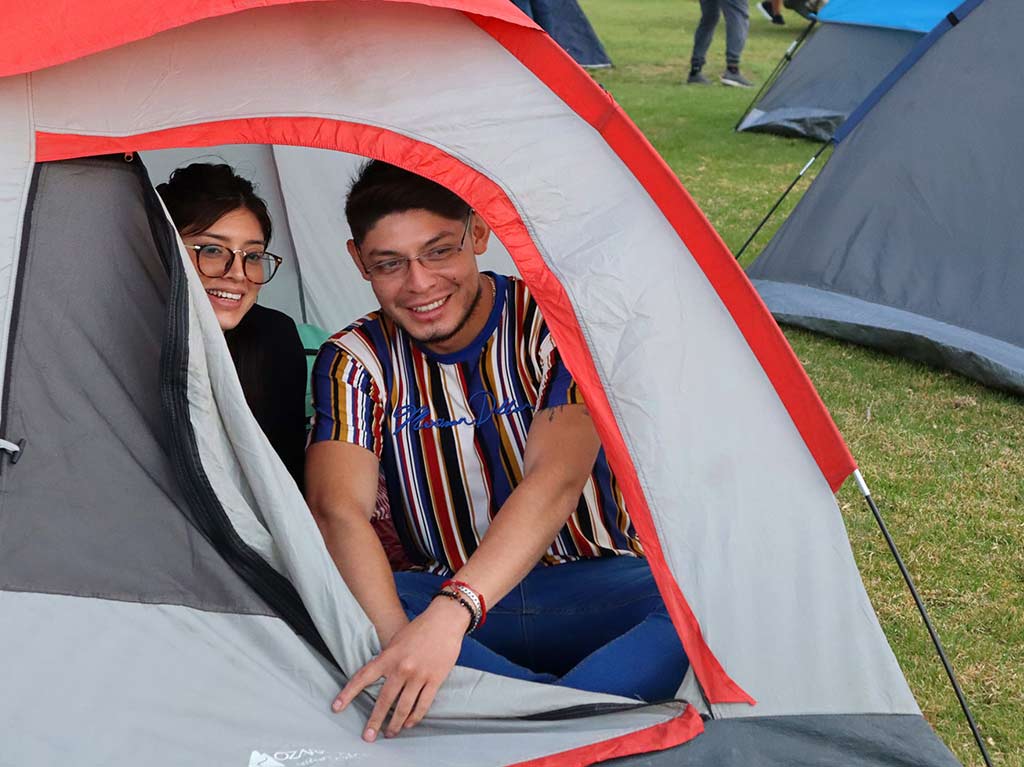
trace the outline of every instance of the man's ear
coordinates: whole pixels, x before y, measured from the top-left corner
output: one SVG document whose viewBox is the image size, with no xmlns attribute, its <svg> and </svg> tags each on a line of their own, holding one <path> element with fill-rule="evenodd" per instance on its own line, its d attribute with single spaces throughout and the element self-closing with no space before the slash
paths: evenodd
<svg viewBox="0 0 1024 767">
<path fill-rule="evenodd" d="M 489 227 L 479 214 L 474 211 L 470 221 L 473 249 L 474 255 L 479 256 L 486 252 L 491 231 Z"/>
<path fill-rule="evenodd" d="M 347 250 L 353 262 L 361 276 L 368 281 L 370 278 L 364 267 L 353 239 L 349 239 L 346 244 Z"/>
</svg>

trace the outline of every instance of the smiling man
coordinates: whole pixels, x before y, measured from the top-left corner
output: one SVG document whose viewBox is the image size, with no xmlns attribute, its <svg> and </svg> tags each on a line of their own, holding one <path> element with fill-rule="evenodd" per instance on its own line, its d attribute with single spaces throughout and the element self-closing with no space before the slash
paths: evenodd
<svg viewBox="0 0 1024 767">
<path fill-rule="evenodd" d="M 352 677 L 333 703 L 337 712 L 374 681 L 385 680 L 363 736 L 369 741 L 419 723 L 455 663 L 498 674 L 648 700 L 672 698 L 688 665 L 584 403 L 525 284 L 517 279 L 479 271 L 476 258 L 486 251 L 490 231 L 464 201 L 437 184 L 388 164 L 369 162 L 351 187 L 345 211 L 353 236 L 347 251 L 380 302 L 380 308 L 333 336 L 321 349 L 313 373 L 315 417 L 307 461 L 307 498 L 340 573 L 376 628 L 383 651 Z M 415 571 L 392 573 L 371 524 L 380 469 L 386 478 L 393 519 Z"/>
</svg>

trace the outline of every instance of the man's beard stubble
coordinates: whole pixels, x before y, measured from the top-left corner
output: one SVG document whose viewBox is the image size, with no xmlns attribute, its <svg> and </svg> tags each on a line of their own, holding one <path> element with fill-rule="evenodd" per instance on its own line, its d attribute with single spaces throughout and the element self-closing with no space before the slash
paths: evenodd
<svg viewBox="0 0 1024 767">
<path fill-rule="evenodd" d="M 477 289 L 469 306 L 463 316 L 451 331 L 447 332 L 441 332 L 425 337 L 419 337 L 414 334 L 406 327 L 400 323 L 398 323 L 407 333 L 417 341 L 424 344 L 431 344 L 442 343 L 452 338 L 462 331 L 469 321 L 478 306 L 480 302 L 483 291 L 482 289 L 483 275 L 479 275 L 477 282 Z"/>
</svg>

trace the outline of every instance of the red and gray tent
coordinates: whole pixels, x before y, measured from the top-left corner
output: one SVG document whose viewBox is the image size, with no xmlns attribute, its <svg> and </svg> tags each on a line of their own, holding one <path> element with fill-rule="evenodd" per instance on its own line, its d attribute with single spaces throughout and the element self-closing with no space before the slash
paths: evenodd
<svg viewBox="0 0 1024 767">
<path fill-rule="evenodd" d="M 1024 5 L 1014 0 L 967 1 L 931 32 L 863 103 L 834 137 L 835 150 L 824 168 L 748 273 L 773 313 L 782 321 L 957 371 L 995 387 L 1024 395 L 1024 257 L 1024 211 L 1019 180 L 1024 174 L 1024 157 L 1019 150 L 1019 124 L 1024 108 L 1018 73 L 1024 70 L 1024 56 L 1014 34 L 1024 27 Z"/>
<path fill-rule="evenodd" d="M 856 467 L 840 435 L 767 310 L 693 201 L 616 104 L 544 33 L 505 0 L 282 2 L 227 0 L 158 5 L 137 0 L 65 4 L 59 16 L 30 3 L 6 15 L 0 34 L 0 357 L 3 362 L 0 498 L 0 740 L 17 764 L 276 765 L 582 765 L 622 755 L 646 765 L 735 764 L 954 765 L 956 761 L 923 719 L 864 592 L 833 492 Z M 366 745 L 359 736 L 371 698 L 336 716 L 327 706 L 346 676 L 379 650 L 372 627 L 338 575 L 302 498 L 245 405 L 223 335 L 139 158 L 167 148 L 201 153 L 239 144 L 260 146 L 252 167 L 294 246 L 299 311 L 325 320 L 362 311 L 323 285 L 358 280 L 323 221 L 340 215 L 338 168 L 322 158 L 334 152 L 383 159 L 435 179 L 463 196 L 490 224 L 538 301 L 590 408 L 692 667 L 675 699 L 655 704 L 523 682 L 457 667 L 423 725 L 397 739 Z"/>
</svg>

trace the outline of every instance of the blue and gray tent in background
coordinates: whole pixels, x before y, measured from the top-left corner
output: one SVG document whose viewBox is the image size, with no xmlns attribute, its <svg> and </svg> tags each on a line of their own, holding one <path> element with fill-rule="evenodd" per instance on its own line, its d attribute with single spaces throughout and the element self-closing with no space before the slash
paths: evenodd
<svg viewBox="0 0 1024 767">
<path fill-rule="evenodd" d="M 540 26 L 581 66 L 588 69 L 610 68 L 612 63 L 601 42 L 577 0 L 510 0 Z"/>
<path fill-rule="evenodd" d="M 827 141 L 848 116 L 922 37 L 959 4 L 957 0 L 831 0 L 785 53 L 781 61 L 736 126 L 737 131 L 760 131 Z"/>
<path fill-rule="evenodd" d="M 836 133 L 832 157 L 747 274 L 778 320 L 957 371 L 992 386 L 1024 395 L 1024 200 L 1020 192 L 1024 168 L 1019 125 L 1024 116 L 1024 91 L 1020 86 L 1024 55 L 1018 39 L 1024 27 L 1024 4 L 1018 0 L 969 0 L 940 22 L 863 102 Z"/>
</svg>

